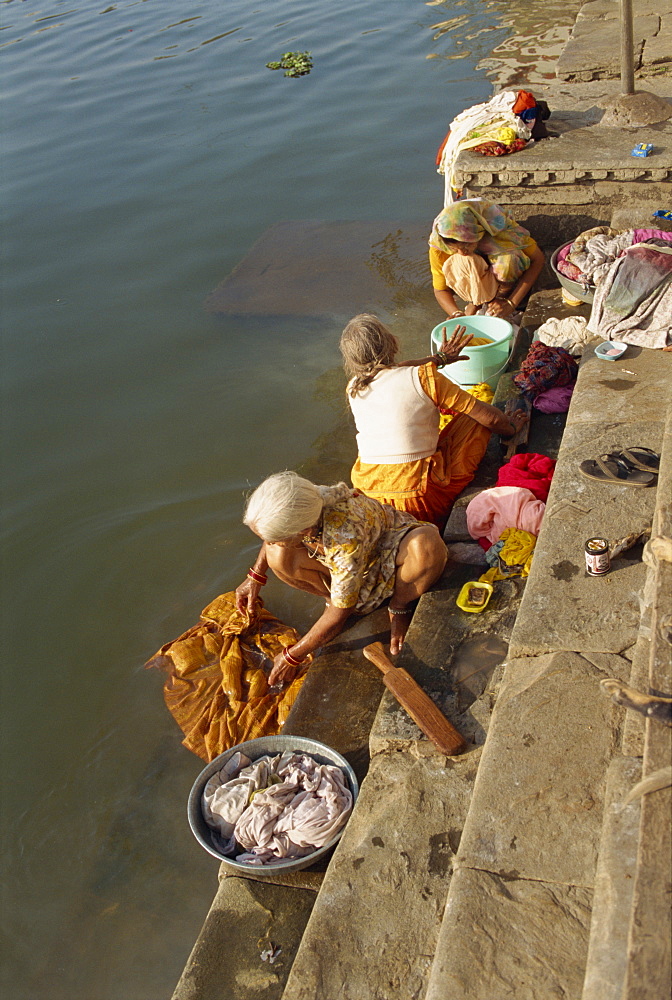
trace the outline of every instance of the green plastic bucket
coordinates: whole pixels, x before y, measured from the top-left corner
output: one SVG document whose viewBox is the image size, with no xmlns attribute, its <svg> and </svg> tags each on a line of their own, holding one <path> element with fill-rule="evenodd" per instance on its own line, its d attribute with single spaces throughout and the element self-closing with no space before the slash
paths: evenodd
<svg viewBox="0 0 672 1000">
<path fill-rule="evenodd" d="M 442 368 L 441 372 L 459 385 L 474 385 L 489 381 L 498 376 L 505 368 L 509 358 L 514 328 L 508 321 L 496 317 L 484 316 L 458 317 L 438 325 L 432 330 L 430 352 L 435 353 L 441 343 L 444 330 L 448 339 L 458 325 L 466 327 L 466 332 L 477 337 L 488 337 L 491 343 L 467 347 L 461 352 L 468 355 L 469 360 L 456 362 Z"/>
</svg>

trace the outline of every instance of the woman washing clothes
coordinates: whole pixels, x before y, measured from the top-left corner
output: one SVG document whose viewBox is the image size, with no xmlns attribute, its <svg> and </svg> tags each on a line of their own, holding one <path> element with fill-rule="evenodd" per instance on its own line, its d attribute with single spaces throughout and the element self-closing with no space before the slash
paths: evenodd
<svg viewBox="0 0 672 1000">
<path fill-rule="evenodd" d="M 528 231 L 508 217 L 499 206 L 484 199 L 474 198 L 456 202 L 445 208 L 435 219 L 429 242 L 429 258 L 435 297 L 449 318 L 473 315 L 484 305 L 486 315 L 507 319 L 517 310 L 532 288 L 544 264 L 544 255 Z M 464 310 L 456 303 L 456 295 L 466 303 Z"/>
<path fill-rule="evenodd" d="M 390 652 L 395 655 L 400 650 L 413 613 L 412 604 L 440 577 L 447 559 L 447 550 L 435 525 L 419 524 L 414 517 L 371 499 L 342 483 L 332 486 L 317 486 L 291 471 L 271 475 L 250 495 L 243 522 L 262 540 L 261 549 L 244 582 L 235 590 L 238 611 L 253 613 L 269 567 L 288 586 L 325 598 L 327 606 L 318 620 L 301 639 L 276 656 L 268 684 L 289 683 L 317 648 L 339 634 L 351 613 L 367 614 L 389 599 L 391 631 Z"/>
<path fill-rule="evenodd" d="M 357 430 L 358 457 L 351 473 L 352 484 L 367 495 L 443 530 L 455 498 L 470 483 L 485 452 L 491 431 L 510 438 L 528 419 L 523 411 L 517 411 L 509 416 L 465 391 L 440 373 L 436 368 L 463 359 L 461 352 L 473 338 L 459 325 L 448 341 L 445 336 L 437 354 L 418 360 L 402 362 L 397 360 L 399 344 L 392 332 L 373 314 L 360 314 L 352 319 L 344 329 L 340 343 L 346 373 L 349 377 L 347 393 Z M 440 410 L 453 410 L 453 419 L 440 432 Z"/>
</svg>

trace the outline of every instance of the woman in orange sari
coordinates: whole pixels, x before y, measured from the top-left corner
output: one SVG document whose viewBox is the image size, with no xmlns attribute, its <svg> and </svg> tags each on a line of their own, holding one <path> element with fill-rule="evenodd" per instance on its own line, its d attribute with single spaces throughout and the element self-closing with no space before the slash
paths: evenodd
<svg viewBox="0 0 672 1000">
<path fill-rule="evenodd" d="M 461 352 L 472 340 L 463 327 L 457 327 L 450 340 L 445 337 L 438 353 L 420 360 L 401 362 L 396 360 L 399 347 L 397 339 L 377 317 L 370 314 L 360 314 L 350 321 L 343 332 L 340 344 L 346 374 L 350 376 L 347 392 L 357 431 L 358 458 L 351 472 L 352 485 L 367 495 L 433 524 L 443 531 L 455 498 L 470 483 L 485 452 L 491 431 L 510 438 L 528 419 L 521 410 L 507 417 L 498 409 L 477 399 L 441 374 L 437 368 L 462 359 Z M 441 409 L 450 409 L 456 414 L 443 430 L 439 429 Z"/>
</svg>

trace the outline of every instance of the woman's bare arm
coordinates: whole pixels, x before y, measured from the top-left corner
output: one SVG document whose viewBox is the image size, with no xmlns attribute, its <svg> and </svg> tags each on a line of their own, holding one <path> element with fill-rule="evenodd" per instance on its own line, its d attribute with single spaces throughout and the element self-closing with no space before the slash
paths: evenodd
<svg viewBox="0 0 672 1000">
<path fill-rule="evenodd" d="M 501 295 L 491 302 L 487 309 L 487 314 L 501 318 L 507 318 L 516 310 L 534 285 L 544 265 L 545 259 L 544 253 L 536 245 L 530 256 L 531 262 L 528 268 L 519 279 L 514 287 L 504 299 Z"/>
<path fill-rule="evenodd" d="M 434 294 L 437 301 L 449 318 L 454 318 L 464 315 L 464 310 L 458 306 L 451 290 L 447 289 L 434 289 Z"/>
<path fill-rule="evenodd" d="M 397 367 L 414 366 L 419 366 L 431 361 L 438 366 L 442 366 L 462 360 L 469 360 L 469 356 L 460 354 L 471 341 L 474 335 L 466 333 L 466 327 L 457 325 L 450 338 L 447 338 L 445 327 L 442 332 L 442 341 L 436 354 L 419 359 L 396 362 Z"/>
<path fill-rule="evenodd" d="M 341 632 L 347 619 L 352 613 L 353 609 L 336 608 L 329 603 L 320 617 L 306 634 L 288 649 L 290 656 L 297 660 L 303 660 L 316 649 L 332 639 Z M 288 683 L 293 679 L 300 668 L 288 663 L 283 653 L 275 657 L 273 669 L 268 679 L 269 685 L 273 686 L 280 683 Z"/>
<path fill-rule="evenodd" d="M 522 410 L 517 410 L 509 415 L 503 414 L 498 408 L 477 399 L 468 415 L 480 424 L 504 437 L 511 437 L 521 429 L 529 420 L 528 415 Z"/>
<path fill-rule="evenodd" d="M 238 586 L 235 591 L 236 599 L 236 606 L 239 612 L 243 613 L 247 610 L 252 615 L 262 584 L 247 576 L 243 583 Z M 263 543 L 251 569 L 259 575 L 265 576 L 267 572 L 268 566 L 265 543 Z"/>
</svg>

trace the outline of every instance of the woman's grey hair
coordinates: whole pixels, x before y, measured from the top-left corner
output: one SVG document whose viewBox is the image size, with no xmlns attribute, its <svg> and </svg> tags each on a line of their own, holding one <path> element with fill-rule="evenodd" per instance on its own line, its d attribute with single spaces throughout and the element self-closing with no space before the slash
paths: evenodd
<svg viewBox="0 0 672 1000">
<path fill-rule="evenodd" d="M 270 476 L 259 485 L 250 496 L 246 508 L 243 522 L 252 529 L 265 541 L 271 543 L 281 541 L 315 525 L 319 520 L 324 504 L 323 498 L 320 488 L 292 471 L 285 471 Z"/>
<path fill-rule="evenodd" d="M 375 315 L 364 313 L 352 318 L 343 331 L 340 342 L 340 348 L 343 358 L 345 371 L 349 378 L 348 391 L 353 397 L 370 383 L 381 370 L 395 365 L 394 359 L 399 349 L 398 340 L 385 325 Z"/>
</svg>

